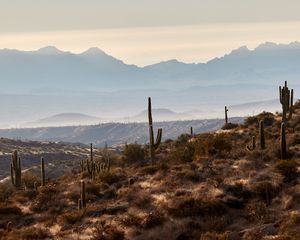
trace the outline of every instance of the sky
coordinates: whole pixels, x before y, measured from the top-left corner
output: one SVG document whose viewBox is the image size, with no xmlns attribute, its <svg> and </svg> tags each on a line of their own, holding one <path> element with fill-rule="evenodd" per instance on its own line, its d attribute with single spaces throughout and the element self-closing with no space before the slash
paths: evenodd
<svg viewBox="0 0 300 240">
<path fill-rule="evenodd" d="M 131 0 L 50 0 L 0 0 L 0 48 L 11 48 L 23 50 L 33 50 L 46 46 L 53 45 L 63 50 L 78 53 L 92 47 L 97 47 L 127 63 L 142 66 L 170 59 L 175 59 L 186 62 L 205 62 L 215 57 L 221 56 L 240 46 L 246 45 L 250 48 L 254 48 L 258 45 L 267 41 L 279 43 L 287 43 L 300 40 L 300 0 L 294 0 L 205 0 Z"/>
</svg>

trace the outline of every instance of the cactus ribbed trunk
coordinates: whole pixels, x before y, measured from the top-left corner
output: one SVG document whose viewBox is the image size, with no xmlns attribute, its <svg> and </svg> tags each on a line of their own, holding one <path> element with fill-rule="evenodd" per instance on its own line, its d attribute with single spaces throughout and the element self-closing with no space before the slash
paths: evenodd
<svg viewBox="0 0 300 240">
<path fill-rule="evenodd" d="M 80 183 L 80 198 L 81 208 L 85 208 L 86 206 L 86 196 L 85 187 L 85 183 L 86 182 L 82 181 Z"/>
<path fill-rule="evenodd" d="M 286 159 L 287 155 L 287 147 L 286 142 L 285 127 L 285 123 L 282 123 L 281 126 L 281 133 L 280 144 L 281 154 L 281 158 L 282 160 Z"/>
<path fill-rule="evenodd" d="M 156 141 L 154 142 L 153 124 L 152 117 L 152 112 L 151 99 L 149 96 L 148 101 L 148 113 L 149 131 L 149 156 L 152 164 L 154 163 L 155 155 L 155 151 L 159 146 L 161 142 L 162 134 L 162 129 L 160 128 L 158 129 L 157 134 Z"/>
<path fill-rule="evenodd" d="M 22 175 L 21 166 L 21 161 L 19 157 L 18 159 L 18 155 L 17 151 L 14 151 L 12 155 L 11 166 L 10 165 L 11 171 L 11 179 L 12 183 L 16 188 L 20 188 L 21 186 L 21 173 Z"/>
<path fill-rule="evenodd" d="M 41 186 L 45 186 L 45 173 L 44 162 L 44 158 L 41 158 Z"/>
<path fill-rule="evenodd" d="M 228 123 L 228 109 L 226 105 L 225 107 L 225 125 L 229 124 Z"/>
<path fill-rule="evenodd" d="M 265 141 L 264 126 L 264 122 L 261 120 L 259 123 L 259 130 L 260 142 L 260 146 L 261 150 L 264 150 L 265 148 Z"/>
</svg>

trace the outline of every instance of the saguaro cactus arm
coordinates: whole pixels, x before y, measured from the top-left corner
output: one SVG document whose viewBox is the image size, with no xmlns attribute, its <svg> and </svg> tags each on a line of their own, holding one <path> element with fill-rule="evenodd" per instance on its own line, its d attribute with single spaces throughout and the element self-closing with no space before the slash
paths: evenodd
<svg viewBox="0 0 300 240">
<path fill-rule="evenodd" d="M 256 141 L 255 136 L 252 136 L 252 143 L 251 141 L 252 145 L 253 146 L 246 146 L 247 150 L 250 151 L 254 151 L 256 147 Z"/>
</svg>

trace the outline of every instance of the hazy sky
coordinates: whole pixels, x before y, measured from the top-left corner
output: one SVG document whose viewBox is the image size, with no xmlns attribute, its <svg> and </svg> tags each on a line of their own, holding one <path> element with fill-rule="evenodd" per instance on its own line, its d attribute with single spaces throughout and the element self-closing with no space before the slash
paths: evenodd
<svg viewBox="0 0 300 240">
<path fill-rule="evenodd" d="M 90 47 L 96 46 L 128 63 L 143 65 L 174 58 L 189 62 L 201 62 L 206 61 L 216 56 L 220 56 L 239 46 L 246 45 L 252 48 L 265 41 L 281 42 L 285 43 L 300 40 L 300 0 L 292 0 L 184 0 L 71 0 L 0 0 L 0 48 L 14 48 L 28 50 L 36 49 L 48 45 L 55 45 L 64 50 L 80 52 Z"/>
</svg>

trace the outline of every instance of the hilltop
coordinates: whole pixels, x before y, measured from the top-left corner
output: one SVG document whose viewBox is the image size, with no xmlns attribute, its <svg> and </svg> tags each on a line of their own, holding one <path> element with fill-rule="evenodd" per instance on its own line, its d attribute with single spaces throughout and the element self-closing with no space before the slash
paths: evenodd
<svg viewBox="0 0 300 240">
<path fill-rule="evenodd" d="M 152 166 L 148 160 L 148 145 L 130 144 L 124 147 L 122 152 L 106 149 L 95 149 L 94 162 L 104 164 L 94 180 L 89 179 L 89 170 L 81 170 L 80 161 L 76 162 L 71 171 L 57 178 L 48 178 L 46 186 L 35 189 L 34 181 L 39 185 L 39 174 L 27 172 L 25 184 L 21 190 L 15 190 L 9 181 L 1 184 L 0 225 L 0 236 L 5 239 L 14 239 L 21 236 L 25 239 L 50 239 L 54 236 L 69 239 L 199 239 L 203 240 L 240 239 L 300 239 L 300 189 L 299 174 L 300 158 L 299 154 L 300 144 L 300 101 L 295 104 L 293 118 L 286 123 L 287 154 L 284 160 L 280 160 L 281 115 L 264 112 L 256 116 L 247 118 L 244 123 L 211 133 L 204 133 L 193 136 L 185 133 L 176 139 L 162 142 L 156 152 L 156 159 Z M 78 210 L 78 200 L 80 196 L 80 182 L 83 178 L 86 185 L 86 208 Z M 260 150 L 259 132 L 258 128 L 260 120 L 264 123 L 265 149 Z M 251 136 L 256 136 L 256 144 L 251 146 Z M 107 170 L 107 158 L 110 158 L 110 170 Z M 46 163 L 46 175 L 49 167 Z"/>
</svg>

